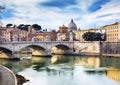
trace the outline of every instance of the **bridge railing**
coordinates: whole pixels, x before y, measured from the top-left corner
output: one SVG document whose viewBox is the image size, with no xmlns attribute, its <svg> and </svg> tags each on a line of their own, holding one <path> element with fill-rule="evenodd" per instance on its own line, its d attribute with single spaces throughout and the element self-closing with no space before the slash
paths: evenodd
<svg viewBox="0 0 120 85">
<path fill-rule="evenodd" d="M 4 44 L 4 43 L 8 44 L 11 43 L 9 44 L 16 43 L 72 43 L 77 41 L 16 41 L 14 42 L 3 42 L 0 44 Z"/>
</svg>

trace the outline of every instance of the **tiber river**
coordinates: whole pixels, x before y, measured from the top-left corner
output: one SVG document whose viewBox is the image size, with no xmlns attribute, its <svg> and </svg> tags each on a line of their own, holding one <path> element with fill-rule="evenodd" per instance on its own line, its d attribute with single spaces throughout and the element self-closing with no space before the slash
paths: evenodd
<svg viewBox="0 0 120 85">
<path fill-rule="evenodd" d="M 1 64 L 9 68 L 15 73 L 19 74 L 30 80 L 29 82 L 23 84 L 26 85 L 120 85 L 120 59 L 119 57 L 115 57 L 97 56 L 68 56 L 54 55 L 56 56 L 48 57 L 33 57 L 31 58 L 33 59 L 29 60 L 24 59 L 20 61 L 16 61 L 6 60 L 0 59 L 0 64 Z"/>
</svg>

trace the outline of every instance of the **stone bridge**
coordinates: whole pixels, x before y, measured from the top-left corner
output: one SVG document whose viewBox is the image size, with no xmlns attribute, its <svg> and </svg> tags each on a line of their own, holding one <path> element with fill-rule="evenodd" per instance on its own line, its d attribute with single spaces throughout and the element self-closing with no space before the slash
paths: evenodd
<svg viewBox="0 0 120 85">
<path fill-rule="evenodd" d="M 70 49 L 68 50 L 73 50 L 74 46 L 73 48 L 73 43 L 75 42 L 64 41 L 63 43 L 62 41 L 60 42 L 55 41 L 54 43 L 54 41 L 50 42 L 52 41 L 48 41 L 46 42 L 8 42 L 2 43 L 0 44 L 0 48 L 3 48 L 12 52 L 13 53 L 18 52 L 27 47 L 33 46 L 34 47 L 38 47 L 42 49 L 43 49 L 48 52 L 51 51 L 52 48 L 55 47 L 60 46 L 58 47 L 62 46 L 68 48 Z"/>
<path fill-rule="evenodd" d="M 30 47 L 39 48 L 39 50 L 42 50 L 48 54 L 51 54 L 52 50 L 53 47 L 60 48 L 62 48 L 63 51 L 61 52 L 65 53 L 63 52 L 68 53 L 74 53 L 72 52 L 77 53 L 83 53 L 81 52 L 86 53 L 100 53 L 100 43 L 98 42 L 87 42 L 71 41 L 49 41 L 45 42 L 5 42 L 0 44 L 0 50 L 2 49 L 7 50 L 13 54 L 20 52 L 21 50 L 27 47 Z"/>
</svg>

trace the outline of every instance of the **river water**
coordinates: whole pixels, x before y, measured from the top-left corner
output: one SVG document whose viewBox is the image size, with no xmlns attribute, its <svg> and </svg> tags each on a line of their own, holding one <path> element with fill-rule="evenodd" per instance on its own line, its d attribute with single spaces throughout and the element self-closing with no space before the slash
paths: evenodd
<svg viewBox="0 0 120 85">
<path fill-rule="evenodd" d="M 6 60 L 0 59 L 0 64 L 1 64 L 7 67 L 12 70 L 15 74 L 19 74 L 30 80 L 29 82 L 24 83 L 24 85 L 90 85 L 88 84 L 95 85 L 120 85 L 120 59 L 119 57 L 115 57 L 97 56 L 69 56 L 55 55 L 51 57 L 32 57 L 30 60 L 24 59 L 20 61 L 16 61 Z"/>
</svg>

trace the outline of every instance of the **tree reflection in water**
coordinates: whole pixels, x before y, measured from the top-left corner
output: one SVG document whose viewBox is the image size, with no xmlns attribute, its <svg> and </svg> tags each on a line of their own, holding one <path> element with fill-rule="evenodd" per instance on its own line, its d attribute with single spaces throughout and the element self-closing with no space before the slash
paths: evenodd
<svg viewBox="0 0 120 85">
<path fill-rule="evenodd" d="M 44 62 L 37 62 L 33 63 L 33 69 L 37 71 L 41 71 L 46 69 L 42 69 L 40 68 L 45 67 L 46 63 Z"/>
</svg>

